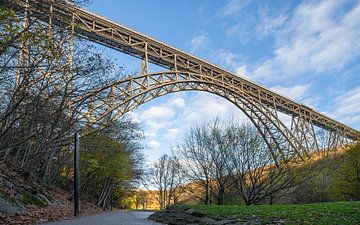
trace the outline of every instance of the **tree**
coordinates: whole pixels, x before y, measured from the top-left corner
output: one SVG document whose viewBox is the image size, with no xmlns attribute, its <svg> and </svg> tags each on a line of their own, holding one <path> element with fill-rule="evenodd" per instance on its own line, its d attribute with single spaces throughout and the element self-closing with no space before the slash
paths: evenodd
<svg viewBox="0 0 360 225">
<path fill-rule="evenodd" d="M 200 200 L 205 204 L 212 204 L 212 199 L 216 199 L 216 204 L 221 205 L 226 204 L 226 196 L 229 196 L 234 189 L 247 205 L 263 202 L 264 200 L 268 199 L 270 203 L 274 202 L 276 195 L 298 183 L 300 179 L 300 175 L 294 175 L 293 170 L 295 163 L 289 159 L 276 159 L 280 162 L 276 162 L 262 137 L 255 127 L 249 124 L 241 125 L 232 120 L 222 123 L 217 119 L 212 122 L 194 126 L 186 135 L 183 142 L 177 146 L 175 150 L 176 154 L 181 160 L 188 183 L 187 188 L 191 192 L 193 196 Z"/>
<path fill-rule="evenodd" d="M 293 174 L 298 177 L 299 182 L 297 186 L 291 187 L 287 194 L 286 198 L 283 199 L 285 203 L 296 203 L 294 204 L 305 203 L 324 202 L 332 200 L 329 194 L 329 186 L 331 183 L 331 178 L 338 167 L 337 163 L 338 159 L 337 159 L 336 155 L 330 154 L 322 154 L 322 156 L 318 158 L 316 153 L 312 156 L 316 156 L 315 160 L 311 160 L 307 162 L 303 163 L 293 170 Z"/>
<path fill-rule="evenodd" d="M 212 165 L 212 157 L 208 148 L 208 143 L 206 139 L 207 128 L 205 124 L 201 125 L 195 126 L 190 129 L 190 130 L 184 137 L 182 143 L 176 146 L 174 150 L 177 157 L 181 160 L 186 178 L 186 182 L 190 184 L 185 189 L 190 192 L 192 196 L 204 203 L 206 205 L 210 205 L 211 203 L 212 179 Z"/>
<path fill-rule="evenodd" d="M 83 114 L 89 111 L 91 104 L 89 100 L 94 93 L 99 89 L 125 77 L 121 67 L 117 67 L 112 59 L 104 56 L 100 52 L 97 45 L 89 43 L 78 37 L 73 38 L 70 27 L 60 27 L 40 21 L 30 12 L 22 12 L 16 13 L 1 4 L 0 9 L 0 125 L 0 163 L 12 160 L 19 163 L 22 170 L 30 173 L 45 184 L 54 184 L 60 181 L 66 182 L 72 173 L 72 157 L 71 150 L 74 130 L 80 130 L 82 136 L 81 143 L 81 154 L 83 190 L 93 201 L 94 197 L 100 207 L 107 207 L 110 201 L 123 198 L 124 192 L 133 190 L 135 184 L 142 175 L 143 158 L 141 152 L 142 146 L 139 141 L 143 136 L 137 124 L 126 118 L 114 121 L 106 119 L 108 123 L 106 127 L 99 121 L 92 121 L 96 124 L 90 127 L 83 118 Z M 89 4 L 91 0 L 77 0 L 72 2 L 76 4 Z M 71 51 L 74 44 L 75 50 Z"/>
<path fill-rule="evenodd" d="M 272 204 L 277 194 L 297 184 L 297 177 L 292 173 L 295 163 L 291 161 L 286 161 L 286 159 L 282 159 L 277 165 L 271 153 L 262 137 L 254 127 L 248 124 L 244 124 L 230 131 L 234 132 L 231 136 L 234 138 L 232 154 L 229 159 L 234 167 L 233 176 L 235 189 L 247 206 L 248 205 L 259 203 L 268 198 L 271 205 Z"/>
<path fill-rule="evenodd" d="M 176 153 L 181 160 L 189 183 L 191 183 L 188 188 L 196 198 L 200 199 L 205 204 L 212 204 L 212 198 L 215 198 L 217 205 L 225 205 L 225 197 L 229 191 L 232 184 L 231 180 L 232 172 L 231 164 L 229 162 L 229 158 L 232 152 L 233 143 L 234 139 L 232 129 L 234 128 L 234 124 L 231 120 L 227 123 L 221 124 L 218 118 L 212 122 L 194 126 L 185 137 L 183 143 L 177 146 L 175 150 Z M 201 191 L 197 190 L 200 186 Z"/>
<path fill-rule="evenodd" d="M 139 168 L 143 159 L 142 154 L 134 149 L 135 143 L 141 136 L 130 140 L 124 137 L 120 138 L 118 135 L 119 132 L 128 133 L 135 133 L 138 127 L 134 124 L 125 119 L 116 123 L 109 128 L 101 131 L 91 132 L 91 134 L 86 136 L 81 139 L 81 156 L 82 178 L 82 189 L 90 198 L 96 198 L 98 205 L 104 209 L 109 207 L 110 202 L 120 202 L 123 191 L 132 192 L 135 188 L 134 182 L 142 176 L 142 170 Z"/>
<path fill-rule="evenodd" d="M 172 202 L 174 202 L 175 195 L 183 181 L 182 170 L 179 161 L 176 157 L 170 157 L 165 154 L 160 157 L 148 170 L 144 177 L 143 185 L 148 189 L 150 194 L 158 201 L 160 209 L 163 209 L 171 205 Z M 155 188 L 156 192 L 152 191 L 151 188 Z"/>
<path fill-rule="evenodd" d="M 225 205 L 225 196 L 229 191 L 232 184 L 231 182 L 232 172 L 233 168 L 231 163 L 229 163 L 229 159 L 233 151 L 234 142 L 235 138 L 232 131 L 235 127 L 234 121 L 229 121 L 221 124 L 218 118 L 208 125 L 208 133 L 206 138 L 208 147 L 208 151 L 210 152 L 212 164 L 212 179 L 214 179 L 213 184 L 214 196 L 216 199 L 218 205 Z"/>
<path fill-rule="evenodd" d="M 356 201 L 360 200 L 360 141 L 358 143 L 346 150 L 344 154 L 341 158 L 337 164 L 338 166 L 336 171 L 333 177 L 332 184 L 330 188 L 332 195 L 337 196 L 343 196 L 348 199 Z"/>
<path fill-rule="evenodd" d="M 86 101 L 74 102 L 77 97 L 91 93 L 100 87 L 110 83 L 122 76 L 117 69 L 112 61 L 98 53 L 95 46 L 87 43 L 80 39 L 75 39 L 76 49 L 74 53 L 74 64 L 70 65 L 69 59 L 71 36 L 67 28 L 52 27 L 33 18 L 31 14 L 26 17 L 22 15 L 17 15 L 12 11 L 0 6 L 0 40 L 1 44 L 0 55 L 0 92 L 2 96 L 0 103 L 0 161 L 6 161 L 11 158 L 18 162 L 23 170 L 30 171 L 46 183 L 52 183 L 60 176 L 63 165 L 69 160 L 68 154 L 73 132 L 81 119 L 81 112 L 86 111 L 89 105 Z M 21 17 L 27 20 L 27 23 L 22 23 Z M 69 72 L 72 66 L 72 74 Z"/>
</svg>

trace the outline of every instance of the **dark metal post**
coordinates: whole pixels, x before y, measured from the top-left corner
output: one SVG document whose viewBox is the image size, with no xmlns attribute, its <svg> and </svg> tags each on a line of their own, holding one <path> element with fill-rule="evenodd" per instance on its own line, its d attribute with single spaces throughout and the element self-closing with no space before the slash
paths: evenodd
<svg viewBox="0 0 360 225">
<path fill-rule="evenodd" d="M 110 198 L 110 211 L 112 211 L 112 191 L 111 189 Z"/>
<path fill-rule="evenodd" d="M 74 212 L 75 216 L 81 215 L 80 214 L 80 188 L 79 165 L 79 132 L 75 132 L 74 138 L 75 137 L 74 156 Z"/>
</svg>

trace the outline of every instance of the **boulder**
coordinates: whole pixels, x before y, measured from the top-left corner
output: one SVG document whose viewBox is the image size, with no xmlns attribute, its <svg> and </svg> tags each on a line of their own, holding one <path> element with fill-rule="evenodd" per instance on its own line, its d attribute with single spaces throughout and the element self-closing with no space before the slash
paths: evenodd
<svg viewBox="0 0 360 225">
<path fill-rule="evenodd" d="M 9 202 L 7 199 L 3 198 L 0 197 L 0 213 L 11 214 L 15 214 L 25 209 L 25 207 L 15 202 L 13 203 Z"/>
<path fill-rule="evenodd" d="M 167 209 L 162 211 L 157 212 L 149 216 L 149 219 L 170 225 L 185 225 L 189 224 L 194 225 L 226 225 L 231 223 L 233 221 L 227 220 L 219 220 L 212 218 L 208 217 L 204 214 L 197 211 L 191 208 L 184 206 L 172 206 Z"/>
</svg>

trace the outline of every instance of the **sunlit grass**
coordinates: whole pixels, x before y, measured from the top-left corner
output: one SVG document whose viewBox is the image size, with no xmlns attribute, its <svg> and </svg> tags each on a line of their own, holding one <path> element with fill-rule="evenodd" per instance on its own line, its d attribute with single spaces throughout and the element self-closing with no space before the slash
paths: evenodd
<svg viewBox="0 0 360 225">
<path fill-rule="evenodd" d="M 317 203 L 309 204 L 287 205 L 261 205 L 247 206 L 243 205 L 225 206 L 219 206 L 213 205 L 209 206 L 199 205 L 186 205 L 198 211 L 213 217 L 226 217 L 246 219 L 250 220 L 254 218 L 259 218 L 266 223 L 266 220 L 276 219 L 280 219 L 284 220 L 286 224 L 360 224 L 360 202 L 336 202 L 332 203 Z"/>
</svg>

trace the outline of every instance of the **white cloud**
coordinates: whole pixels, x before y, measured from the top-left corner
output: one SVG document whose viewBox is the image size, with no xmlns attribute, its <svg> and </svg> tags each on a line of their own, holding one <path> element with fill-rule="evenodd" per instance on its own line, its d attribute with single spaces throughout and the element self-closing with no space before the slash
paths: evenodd
<svg viewBox="0 0 360 225">
<path fill-rule="evenodd" d="M 185 119 L 186 123 L 191 124 L 201 121 L 210 120 L 217 118 L 215 117 L 226 118 L 231 118 L 239 120 L 244 120 L 245 116 L 237 107 L 230 102 L 220 97 L 213 95 L 205 93 L 199 93 L 193 97 L 189 100 L 190 104 L 188 108 L 184 110 L 181 116 Z"/>
<path fill-rule="evenodd" d="M 274 56 L 266 60 L 254 70 L 253 75 L 256 79 L 264 79 L 273 80 L 290 79 L 305 73 L 312 74 L 318 74 L 330 71 L 339 70 L 356 58 L 360 57 L 360 3 L 349 10 L 341 10 L 343 1 L 331 0 L 318 2 L 317 1 L 305 2 L 298 7 L 290 21 L 281 29 L 276 37 L 277 46 L 274 52 Z M 341 14 L 338 12 L 346 12 Z"/>
<path fill-rule="evenodd" d="M 248 0 L 228 0 L 226 4 L 221 8 L 218 14 L 218 16 L 222 17 L 231 16 L 237 13 L 243 9 L 245 7 L 252 1 Z"/>
<path fill-rule="evenodd" d="M 335 101 L 335 109 L 333 114 L 337 117 L 336 118 L 350 125 L 353 125 L 355 128 L 360 129 L 360 86 L 356 86 L 358 87 L 352 89 L 337 97 Z"/>
<path fill-rule="evenodd" d="M 165 120 L 164 121 L 160 119 L 151 119 L 153 120 L 148 120 L 144 121 L 145 128 L 144 133 L 146 139 L 151 140 L 159 138 L 160 135 L 163 134 L 163 131 L 173 126 L 174 124 L 173 122 Z"/>
<path fill-rule="evenodd" d="M 235 74 L 241 77 L 243 77 L 248 79 L 252 78 L 247 75 L 248 74 L 247 65 L 240 65 L 242 66 L 238 66 L 235 70 Z"/>
<path fill-rule="evenodd" d="M 281 122 L 289 129 L 291 129 L 291 127 L 292 117 L 284 113 L 278 112 L 278 116 Z"/>
<path fill-rule="evenodd" d="M 235 37 L 240 40 L 240 44 L 247 44 L 252 40 L 254 39 L 251 25 L 252 24 L 248 23 L 239 22 L 234 25 L 229 26 L 225 28 L 225 35 L 229 37 Z"/>
<path fill-rule="evenodd" d="M 244 45 L 251 43 L 255 43 L 256 41 L 263 40 L 264 38 L 276 33 L 277 31 L 285 25 L 288 19 L 288 15 L 287 8 L 285 7 L 276 8 L 272 5 L 264 4 L 260 4 L 257 13 L 250 11 L 244 11 L 238 14 L 234 20 L 226 21 L 224 19 L 224 31 L 226 36 L 230 37 L 234 37 L 239 40 L 239 44 Z"/>
<path fill-rule="evenodd" d="M 156 149 L 160 147 L 161 145 L 161 143 L 157 141 L 150 141 L 149 143 L 148 141 L 148 146 L 152 149 Z"/>
<path fill-rule="evenodd" d="M 191 47 L 191 53 L 195 53 L 201 50 L 206 49 L 208 45 L 210 42 L 210 40 L 207 33 L 202 32 L 202 33 L 199 34 L 192 38 L 191 43 L 190 41 Z"/>
<path fill-rule="evenodd" d="M 172 126 L 173 122 L 172 121 L 175 116 L 176 116 L 176 112 L 173 108 L 162 105 L 158 106 L 153 106 L 143 112 L 138 116 L 137 116 L 145 125 L 145 129 L 144 133 L 145 137 L 149 139 L 153 139 L 157 137 L 162 129 L 165 129 Z"/>
<path fill-rule="evenodd" d="M 229 51 L 223 50 L 218 50 L 213 53 L 213 55 L 214 53 L 219 60 L 221 64 L 225 65 L 227 67 L 235 67 L 237 64 L 237 55 Z"/>
<path fill-rule="evenodd" d="M 171 108 L 163 106 L 152 106 L 141 114 L 141 118 L 143 121 L 148 120 L 161 118 L 162 119 L 166 119 L 173 118 L 175 115 L 175 111 Z"/>
<path fill-rule="evenodd" d="M 210 59 L 211 57 L 212 61 L 218 64 L 223 67 L 227 68 L 230 70 L 237 70 L 238 67 L 244 66 L 243 62 L 243 58 L 242 55 L 233 53 L 233 52 L 227 50 L 221 49 L 216 49 L 218 50 L 213 50 L 210 54 Z M 246 66 L 242 68 L 244 69 L 247 67 Z"/>
<path fill-rule="evenodd" d="M 294 100 L 301 100 L 308 91 L 310 87 L 309 83 L 304 85 L 286 86 L 282 86 L 278 85 L 271 88 L 270 89 L 286 97 L 290 98 Z"/>
<path fill-rule="evenodd" d="M 286 22 L 287 18 L 288 17 L 283 14 L 280 14 L 273 18 L 263 14 L 261 21 L 262 22 L 258 24 L 256 28 L 256 33 L 260 35 L 261 36 L 267 36 L 273 33 L 278 29 Z"/>
<path fill-rule="evenodd" d="M 157 130 L 155 129 L 149 129 L 144 132 L 145 138 L 150 138 L 148 139 L 156 138 L 157 134 Z"/>
<path fill-rule="evenodd" d="M 163 137 L 171 141 L 175 140 L 177 139 L 180 132 L 180 129 L 178 128 L 172 128 L 170 129 L 166 129 L 165 131 L 165 135 L 164 133 Z"/>
<path fill-rule="evenodd" d="M 213 62 L 214 62 L 222 67 L 226 68 L 230 71 L 232 71 L 237 75 L 244 78 L 251 80 L 252 76 L 249 76 L 249 74 L 248 65 L 244 63 L 244 60 L 242 55 L 240 54 L 236 54 L 230 51 L 222 49 L 213 50 L 210 56 Z"/>
<path fill-rule="evenodd" d="M 178 108 L 182 108 L 185 107 L 186 103 L 185 105 L 185 99 L 181 97 L 177 96 L 177 97 L 170 99 L 167 104 L 169 106 L 174 106 Z"/>
</svg>

